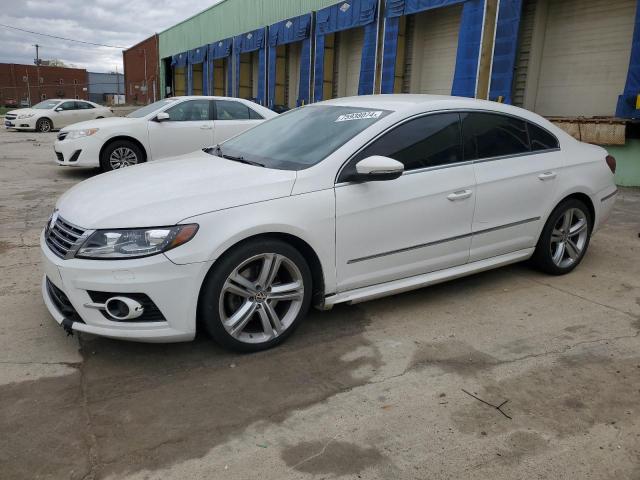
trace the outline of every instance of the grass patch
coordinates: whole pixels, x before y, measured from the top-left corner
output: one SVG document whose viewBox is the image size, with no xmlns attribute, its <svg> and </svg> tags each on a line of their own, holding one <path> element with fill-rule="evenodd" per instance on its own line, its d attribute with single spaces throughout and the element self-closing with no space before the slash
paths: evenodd
<svg viewBox="0 0 640 480">
<path fill-rule="evenodd" d="M 6 112 L 12 110 L 17 108 L 15 107 L 8 107 L 0 106 L 0 116 L 4 116 Z"/>
</svg>

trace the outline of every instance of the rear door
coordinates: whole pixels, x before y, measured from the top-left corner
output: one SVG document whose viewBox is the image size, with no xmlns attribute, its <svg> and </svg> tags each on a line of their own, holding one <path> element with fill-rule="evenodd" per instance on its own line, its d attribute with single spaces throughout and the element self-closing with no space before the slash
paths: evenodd
<svg viewBox="0 0 640 480">
<path fill-rule="evenodd" d="M 215 100 L 214 143 L 217 144 L 226 140 L 262 122 L 264 118 L 244 103 L 232 100 Z"/>
<path fill-rule="evenodd" d="M 170 116 L 169 120 L 161 122 L 150 120 L 148 124 L 149 145 L 154 160 L 193 152 L 213 145 L 213 104 L 211 100 L 203 99 L 195 99 L 181 102 L 165 110 Z"/>
<path fill-rule="evenodd" d="M 83 121 L 91 120 L 97 118 L 97 109 L 91 104 L 87 102 L 80 101 L 76 101 L 76 118 L 78 122 Z"/>
<path fill-rule="evenodd" d="M 540 231 L 546 219 L 545 215 L 553 206 L 562 159 L 556 137 L 542 128 L 518 118 L 494 113 L 474 112 L 462 114 L 463 140 L 466 160 L 473 160 L 477 185 L 476 208 L 473 223 L 473 236 L 469 261 L 475 261 L 510 253 L 535 246 Z"/>
</svg>

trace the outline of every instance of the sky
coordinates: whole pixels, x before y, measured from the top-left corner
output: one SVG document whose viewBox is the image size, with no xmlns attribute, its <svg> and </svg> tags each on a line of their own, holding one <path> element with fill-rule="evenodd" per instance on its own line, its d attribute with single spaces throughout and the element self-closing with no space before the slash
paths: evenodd
<svg viewBox="0 0 640 480">
<path fill-rule="evenodd" d="M 97 43 L 127 48 L 195 14 L 221 0 L 5 0 L 0 0 L 0 23 L 32 31 Z M 101 72 L 122 71 L 122 48 L 110 48 L 93 46 L 25 33 L 0 26 L 0 63 L 20 63 L 33 64 L 35 56 L 35 43 L 41 45 L 40 58 L 45 60 L 52 59 L 62 60 L 65 64 L 87 69 L 93 72 Z"/>
</svg>

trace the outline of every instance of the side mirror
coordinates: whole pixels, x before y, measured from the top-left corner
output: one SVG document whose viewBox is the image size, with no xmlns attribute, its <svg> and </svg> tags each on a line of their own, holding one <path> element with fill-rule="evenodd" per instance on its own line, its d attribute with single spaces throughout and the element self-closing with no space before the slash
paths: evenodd
<svg viewBox="0 0 640 480">
<path fill-rule="evenodd" d="M 356 173 L 349 180 L 362 182 L 371 181 L 380 181 L 393 180 L 399 178 L 404 171 L 404 165 L 400 162 L 388 157 L 380 156 L 370 156 L 358 162 L 355 167 Z"/>
<path fill-rule="evenodd" d="M 62 107 L 58 107 L 53 111 L 58 112 L 64 111 L 63 110 L 63 108 Z"/>
<path fill-rule="evenodd" d="M 170 116 L 168 113 L 164 112 L 161 112 L 156 115 L 155 120 L 157 122 L 162 122 L 170 120 Z"/>
</svg>

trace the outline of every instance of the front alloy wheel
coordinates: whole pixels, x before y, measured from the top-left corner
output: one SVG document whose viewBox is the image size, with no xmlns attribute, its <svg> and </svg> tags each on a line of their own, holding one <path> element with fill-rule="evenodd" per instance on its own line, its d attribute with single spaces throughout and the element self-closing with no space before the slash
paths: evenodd
<svg viewBox="0 0 640 480">
<path fill-rule="evenodd" d="M 134 165 L 138 163 L 138 159 L 136 153 L 130 148 L 124 146 L 115 149 L 111 153 L 109 157 L 109 161 L 110 167 L 113 170 L 119 169 Z"/>
<path fill-rule="evenodd" d="M 145 155 L 142 149 L 134 142 L 127 140 L 117 140 L 110 143 L 106 146 L 101 154 L 100 163 L 102 170 L 106 172 L 120 169 L 136 165 L 145 161 Z"/>
<path fill-rule="evenodd" d="M 270 239 L 259 242 L 247 242 L 228 253 L 214 269 L 205 283 L 200 307 L 201 319 L 210 334 L 222 345 L 228 348 L 246 352 L 262 350 L 277 345 L 290 335 L 302 318 L 306 315 L 311 300 L 311 274 L 305 260 L 298 251 L 286 243 Z"/>
</svg>

